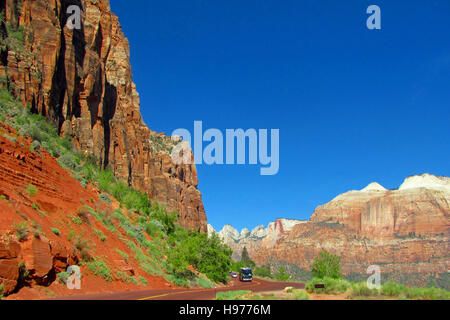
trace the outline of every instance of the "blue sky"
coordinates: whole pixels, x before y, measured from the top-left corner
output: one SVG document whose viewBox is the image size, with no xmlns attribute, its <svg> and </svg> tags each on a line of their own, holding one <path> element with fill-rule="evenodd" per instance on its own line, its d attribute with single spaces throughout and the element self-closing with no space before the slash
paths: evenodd
<svg viewBox="0 0 450 320">
<path fill-rule="evenodd" d="M 194 120 L 202 120 L 205 128 L 229 129 L 268 128 L 280 129 L 280 172 L 274 176 L 259 176 L 259 166 L 219 166 L 198 165 L 198 172 L 201 191 L 209 222 L 218 230 L 228 223 L 238 228 L 250 228 L 281 218 L 309 219 L 315 208 L 345 191 L 362 188 L 374 180 L 388 188 L 397 188 L 407 176 L 422 173 L 450 176 L 450 1 L 367 1 L 231 0 L 227 1 L 205 0 L 163 0 L 135 1 L 111 0 L 112 11 L 118 15 L 131 47 L 131 59 L 134 79 L 141 97 L 141 111 L 147 125 L 153 130 L 169 134 L 178 127 L 193 130 Z M 382 14 L 382 30 L 366 29 L 366 8 L 373 3 L 381 7 Z"/>
</svg>

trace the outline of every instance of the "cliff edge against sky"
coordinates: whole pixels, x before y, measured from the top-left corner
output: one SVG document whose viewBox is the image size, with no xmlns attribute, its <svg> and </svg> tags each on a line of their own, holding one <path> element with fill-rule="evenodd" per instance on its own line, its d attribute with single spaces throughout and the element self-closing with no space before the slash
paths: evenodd
<svg viewBox="0 0 450 320">
<path fill-rule="evenodd" d="M 81 150 L 95 156 L 103 167 L 110 167 L 118 178 L 167 206 L 169 210 L 177 210 L 180 214 L 180 222 L 183 226 L 205 232 L 207 228 L 205 211 L 200 193 L 195 165 L 174 165 L 168 154 L 172 146 L 169 138 L 152 132 L 144 123 L 140 111 L 139 95 L 133 82 L 129 56 L 129 44 L 123 33 L 117 17 L 111 12 L 108 0 L 90 1 L 70 0 L 27 0 L 21 1 L 1 0 L 0 10 L 4 11 L 6 23 L 1 25 L 2 47 L 0 74 L 3 84 L 33 110 L 46 116 L 58 129 L 62 136 L 70 135 Z M 68 16 L 67 9 L 72 4 L 82 8 L 82 28 L 71 30 L 65 26 Z M 19 40 L 5 45 L 9 30 L 20 33 Z"/>
</svg>

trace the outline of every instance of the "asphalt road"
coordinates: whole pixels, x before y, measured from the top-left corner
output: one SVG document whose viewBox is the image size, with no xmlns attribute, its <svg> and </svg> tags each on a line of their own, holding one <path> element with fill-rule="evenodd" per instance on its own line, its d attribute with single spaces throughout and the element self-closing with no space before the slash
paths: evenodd
<svg viewBox="0 0 450 320">
<path fill-rule="evenodd" d="M 201 288 L 187 289 L 148 290 L 106 294 L 91 294 L 58 298 L 55 300 L 192 300 L 210 300 L 214 299 L 217 292 L 221 292 L 241 290 L 250 290 L 254 292 L 261 292 L 282 290 L 287 287 L 293 287 L 299 289 L 305 288 L 303 283 L 277 282 L 260 279 L 255 279 L 251 282 L 241 282 L 235 279 L 232 280 L 232 286 L 214 289 L 205 289 Z"/>
</svg>

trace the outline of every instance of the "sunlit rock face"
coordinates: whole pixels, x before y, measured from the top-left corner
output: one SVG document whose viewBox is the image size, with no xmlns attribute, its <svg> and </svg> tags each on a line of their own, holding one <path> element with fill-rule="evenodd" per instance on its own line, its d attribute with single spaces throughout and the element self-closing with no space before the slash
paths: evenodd
<svg viewBox="0 0 450 320">
<path fill-rule="evenodd" d="M 70 135 L 81 150 L 98 158 L 101 165 L 110 167 L 118 178 L 167 206 L 170 211 L 179 211 L 180 222 L 183 226 L 207 232 L 206 216 L 198 183 L 195 165 L 174 165 L 168 153 L 173 146 L 169 138 L 152 132 L 143 121 L 140 111 L 139 95 L 132 79 L 129 44 L 122 30 L 117 17 L 111 12 L 109 0 L 87 1 L 75 0 L 69 1 L 23 0 L 20 7 L 14 0 L 0 1 L 0 9 L 5 10 L 6 20 L 13 28 L 23 27 L 24 43 L 10 48 L 2 54 L 0 65 L 0 76 L 5 79 L 5 83 L 24 103 L 35 111 L 44 115 L 57 127 L 61 135 Z M 82 22 L 81 29 L 71 30 L 65 25 L 69 16 L 66 12 L 70 4 L 81 7 Z M 9 34 L 4 29 L 1 34 L 4 40 Z"/>
<path fill-rule="evenodd" d="M 387 190 L 380 185 L 373 183 L 359 191 L 350 191 L 340 195 L 328 203 L 317 208 L 308 223 L 295 225 L 290 232 L 283 234 L 272 247 L 262 247 L 252 253 L 252 257 L 258 264 L 273 263 L 287 263 L 302 270 L 309 270 L 313 259 L 324 249 L 342 257 L 342 268 L 345 274 L 365 274 L 368 266 L 372 264 L 379 264 L 384 274 L 398 274 L 405 278 L 408 274 L 423 275 L 421 285 L 428 285 L 427 277 L 444 277 L 450 267 L 449 253 L 450 195 L 448 188 L 450 179 L 446 177 L 438 177 L 425 174 L 407 178 L 398 190 Z"/>
<path fill-rule="evenodd" d="M 208 225 L 209 234 L 216 232 L 233 251 L 233 257 L 236 261 L 240 259 L 243 248 L 246 247 L 250 256 L 259 249 L 264 248 L 269 248 L 273 247 L 278 239 L 284 234 L 290 231 L 297 224 L 305 223 L 305 221 L 284 219 L 280 219 L 270 223 L 266 229 L 264 226 L 258 226 L 250 232 L 246 227 L 240 233 L 230 225 L 225 225 L 222 230 L 217 233 L 211 225 Z"/>
</svg>

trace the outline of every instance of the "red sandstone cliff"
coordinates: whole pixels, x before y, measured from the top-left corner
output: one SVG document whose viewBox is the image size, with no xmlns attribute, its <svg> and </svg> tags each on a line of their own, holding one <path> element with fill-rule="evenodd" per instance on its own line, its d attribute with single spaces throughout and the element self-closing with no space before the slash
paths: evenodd
<svg viewBox="0 0 450 320">
<path fill-rule="evenodd" d="M 43 150 L 36 152 L 30 148 L 31 139 L 22 137 L 9 127 L 0 122 L 0 296 L 13 294 L 9 299 L 33 299 L 50 298 L 51 294 L 61 296 L 114 291 L 139 290 L 144 285 L 154 288 L 166 289 L 169 285 L 163 277 L 151 275 L 142 268 L 141 261 L 137 260 L 127 241 L 134 243 L 135 239 L 114 220 L 114 228 L 109 228 L 84 207 L 89 206 L 105 217 L 112 217 L 114 210 L 119 211 L 120 204 L 113 198 L 111 204 L 107 204 L 99 199 L 100 191 L 90 185 L 85 189 L 72 177 L 70 172 L 62 168 L 50 154 Z M 70 290 L 58 280 L 58 273 L 66 270 L 67 266 L 80 264 L 83 277 L 81 290 Z M 111 279 L 107 280 L 94 274 L 88 267 L 87 263 L 79 264 L 87 253 L 93 258 L 102 258 L 110 271 Z M 35 194 L 26 191 L 31 184 L 37 189 Z M 135 214 L 122 210 L 123 214 L 135 219 Z M 145 279 L 145 283 L 140 285 L 136 281 L 132 282 L 131 279 Z M 76 223 L 73 217 L 83 217 L 82 223 Z"/>
<path fill-rule="evenodd" d="M 3 50 L 0 57 L 0 76 L 4 85 L 36 112 L 43 114 L 57 126 L 61 135 L 71 135 L 81 150 L 96 156 L 104 167 L 109 166 L 117 177 L 165 205 L 171 210 L 177 210 L 180 214 L 180 222 L 183 226 L 207 232 L 206 217 L 198 185 L 196 169 L 194 165 L 177 166 L 172 163 L 167 151 L 170 147 L 169 139 L 151 132 L 143 121 L 139 108 L 139 96 L 133 83 L 129 57 L 129 44 L 122 31 L 117 17 L 111 13 L 108 0 L 89 1 L 73 0 L 24 0 L 20 2 L 11 0 L 0 0 L 0 10 L 5 12 L 6 23 L 1 23 L 0 32 Z M 66 27 L 67 9 L 71 4 L 82 7 L 82 30 L 71 30 Z M 12 30 L 19 30 L 23 39 L 6 44 Z"/>
</svg>

